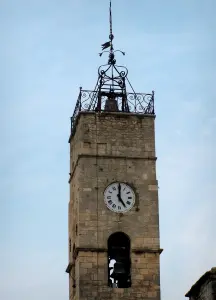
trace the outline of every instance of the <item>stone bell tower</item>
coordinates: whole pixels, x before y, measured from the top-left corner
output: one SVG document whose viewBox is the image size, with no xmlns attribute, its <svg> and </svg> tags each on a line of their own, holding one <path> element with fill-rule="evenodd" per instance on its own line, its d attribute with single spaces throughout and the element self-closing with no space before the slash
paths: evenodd
<svg viewBox="0 0 216 300">
<path fill-rule="evenodd" d="M 159 259 L 162 249 L 160 249 L 159 236 L 158 187 L 156 176 L 154 93 L 135 93 L 130 84 L 131 91 L 127 92 L 128 73 L 127 69 L 116 64 L 112 30 L 111 7 L 110 2 L 110 41 L 102 45 L 103 49 L 109 48 L 109 55 L 108 64 L 99 67 L 97 85 L 94 91 L 80 89 L 79 95 L 71 121 L 70 148 L 70 176 L 69 180 L 70 188 L 69 215 L 69 262 L 66 271 L 69 275 L 69 300 L 129 299 L 145 299 L 160 300 L 160 264 Z"/>
</svg>

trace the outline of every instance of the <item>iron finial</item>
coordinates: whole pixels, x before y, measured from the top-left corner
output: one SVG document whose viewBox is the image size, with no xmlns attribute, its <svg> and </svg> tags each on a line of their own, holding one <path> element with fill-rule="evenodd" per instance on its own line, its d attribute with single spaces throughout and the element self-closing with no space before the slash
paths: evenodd
<svg viewBox="0 0 216 300">
<path fill-rule="evenodd" d="M 112 4 L 111 0 L 110 0 L 109 15 L 110 30 L 109 37 L 109 41 L 104 43 L 100 46 L 102 46 L 102 51 L 103 51 L 108 48 L 110 48 L 109 52 L 111 53 L 109 55 L 109 64 L 115 64 L 114 55 L 113 39 L 114 39 L 113 31 L 112 26 Z M 103 52 L 98 55 L 102 56 Z M 112 56 L 112 59 L 110 59 L 111 58 Z"/>
</svg>

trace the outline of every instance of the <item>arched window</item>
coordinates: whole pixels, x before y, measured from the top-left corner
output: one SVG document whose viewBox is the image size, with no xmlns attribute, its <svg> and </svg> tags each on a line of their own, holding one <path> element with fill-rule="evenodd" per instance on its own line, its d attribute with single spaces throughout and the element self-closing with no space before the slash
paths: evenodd
<svg viewBox="0 0 216 300">
<path fill-rule="evenodd" d="M 122 288 L 126 288 L 131 287 L 131 274 L 130 270 L 131 270 L 130 247 L 130 240 L 128 236 L 124 233 L 122 232 L 116 232 L 109 237 L 108 242 L 108 285 L 111 287 Z"/>
</svg>

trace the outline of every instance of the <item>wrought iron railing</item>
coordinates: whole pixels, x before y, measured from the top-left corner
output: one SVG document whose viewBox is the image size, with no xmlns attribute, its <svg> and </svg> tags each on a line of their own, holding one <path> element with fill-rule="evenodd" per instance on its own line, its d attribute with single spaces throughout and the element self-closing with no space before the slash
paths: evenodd
<svg viewBox="0 0 216 300">
<path fill-rule="evenodd" d="M 118 112 L 123 113 L 128 112 L 126 113 L 145 114 L 149 114 L 154 115 L 154 90 L 151 94 L 143 93 L 126 93 L 123 95 L 120 93 L 115 95 L 115 99 L 117 102 Z M 73 115 L 71 118 L 71 134 L 73 134 L 75 128 L 77 116 L 78 116 L 79 112 L 83 111 L 96 112 L 105 112 L 105 104 L 107 96 L 97 90 L 98 91 L 83 90 L 80 87 L 80 92 L 77 100 Z M 125 95 L 128 107 L 127 111 L 123 110 L 122 102 L 124 98 Z M 98 99 L 100 96 L 100 107 L 98 107 Z"/>
</svg>

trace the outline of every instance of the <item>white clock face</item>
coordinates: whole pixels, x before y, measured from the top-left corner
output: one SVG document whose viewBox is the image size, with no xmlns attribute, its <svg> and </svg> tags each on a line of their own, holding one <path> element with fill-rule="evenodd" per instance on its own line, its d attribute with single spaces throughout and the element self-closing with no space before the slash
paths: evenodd
<svg viewBox="0 0 216 300">
<path fill-rule="evenodd" d="M 128 211 L 134 206 L 135 200 L 135 194 L 132 188 L 131 187 L 124 183 L 118 182 L 114 182 L 107 187 L 104 192 L 104 199 L 105 203 L 109 209 L 115 212 L 120 213 L 124 213 Z"/>
</svg>

